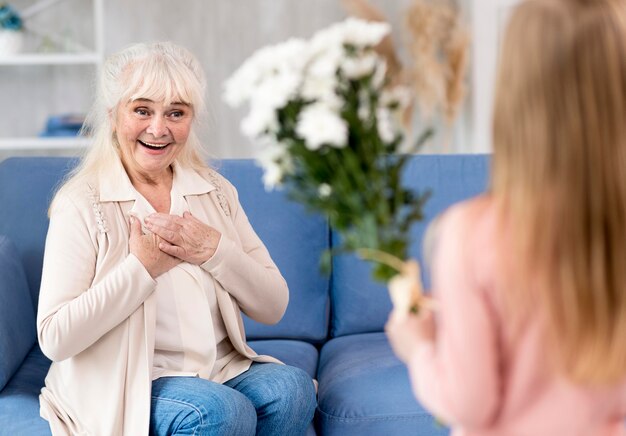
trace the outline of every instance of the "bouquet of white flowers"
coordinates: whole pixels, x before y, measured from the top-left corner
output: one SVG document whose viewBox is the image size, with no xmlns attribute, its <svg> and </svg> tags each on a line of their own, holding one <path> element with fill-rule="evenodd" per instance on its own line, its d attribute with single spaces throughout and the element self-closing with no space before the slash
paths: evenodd
<svg viewBox="0 0 626 436">
<path fill-rule="evenodd" d="M 316 33 L 310 40 L 293 39 L 284 43 L 259 50 L 240 67 L 225 84 L 225 100 L 234 107 L 248 101 L 251 109 L 241 125 L 243 133 L 259 145 L 258 160 L 264 169 L 264 181 L 268 190 L 278 185 L 285 187 L 290 197 L 302 203 L 312 210 L 326 214 L 332 226 L 342 234 L 342 244 L 336 251 L 350 252 L 364 249 L 361 254 L 377 259 L 373 277 L 386 282 L 397 272 L 378 252 L 403 260 L 407 258 L 410 224 L 422 218 L 422 207 L 428 195 L 414 193 L 402 186 L 401 175 L 408 155 L 399 153 L 404 140 L 398 119 L 411 100 L 410 90 L 400 86 L 390 87 L 385 61 L 374 49 L 391 30 L 388 24 L 351 18 Z M 432 132 L 427 128 L 416 144 L 421 144 Z"/>
</svg>

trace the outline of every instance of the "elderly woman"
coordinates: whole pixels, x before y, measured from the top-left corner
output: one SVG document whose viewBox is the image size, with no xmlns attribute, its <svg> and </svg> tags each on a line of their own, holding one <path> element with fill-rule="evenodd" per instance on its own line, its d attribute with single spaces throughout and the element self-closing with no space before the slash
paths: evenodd
<svg viewBox="0 0 626 436">
<path fill-rule="evenodd" d="M 40 397 L 42 416 L 49 421 L 53 434 L 126 435 L 199 435 L 304 434 L 312 419 L 316 401 L 314 384 L 306 372 L 254 352 L 246 343 L 240 311 L 263 324 L 279 322 L 288 304 L 288 287 L 245 215 L 233 186 L 205 164 L 195 126 L 205 110 L 203 70 L 190 52 L 171 43 L 137 44 L 110 57 L 103 66 L 96 103 L 88 119 L 95 141 L 78 167 L 69 176 L 51 204 L 36 329 L 42 350 L 53 361 Z"/>
</svg>

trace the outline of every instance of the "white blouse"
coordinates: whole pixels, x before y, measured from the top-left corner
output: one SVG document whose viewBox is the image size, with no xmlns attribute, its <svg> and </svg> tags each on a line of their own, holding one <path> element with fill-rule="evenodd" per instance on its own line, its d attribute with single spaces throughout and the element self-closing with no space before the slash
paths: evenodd
<svg viewBox="0 0 626 436">
<path fill-rule="evenodd" d="M 250 367 L 252 361 L 235 350 L 228 336 L 223 319 L 218 307 L 215 291 L 214 278 L 199 266 L 183 262 L 157 278 L 156 292 L 157 306 L 154 355 L 152 373 L 152 380 L 167 376 L 195 376 L 221 383 L 242 373 Z M 184 196 L 178 193 L 175 174 L 171 193 L 170 214 L 181 216 L 189 209 Z M 136 201 L 130 212 L 143 222 L 144 217 L 156 212 L 152 205 L 137 191 Z M 145 234 L 151 232 L 144 227 Z"/>
</svg>

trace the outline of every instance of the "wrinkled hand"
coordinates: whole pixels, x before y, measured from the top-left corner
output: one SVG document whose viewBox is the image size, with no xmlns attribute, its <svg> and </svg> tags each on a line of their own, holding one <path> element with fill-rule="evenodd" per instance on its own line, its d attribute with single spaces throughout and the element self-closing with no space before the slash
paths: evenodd
<svg viewBox="0 0 626 436">
<path fill-rule="evenodd" d="M 190 212 L 185 212 L 182 217 L 174 215 L 159 213 L 151 214 L 144 220 L 148 229 L 158 235 L 162 240 L 159 244 L 159 248 L 166 253 L 189 263 L 199 265 L 205 262 L 212 257 L 216 250 L 221 237 L 221 233 L 212 227 L 195 218 Z"/>
<path fill-rule="evenodd" d="M 130 217 L 130 238 L 129 240 L 130 252 L 136 256 L 144 266 L 151 276 L 155 278 L 168 271 L 175 266 L 182 262 L 181 260 L 166 253 L 159 249 L 159 239 L 157 235 L 153 234 L 143 234 L 140 221 L 134 217 Z"/>
<path fill-rule="evenodd" d="M 417 349 L 419 345 L 425 342 L 434 342 L 436 334 L 436 329 L 434 317 L 431 310 L 421 310 L 418 315 L 401 313 L 393 309 L 385 326 L 385 330 L 391 346 L 394 352 L 401 361 L 408 363 L 411 355 Z"/>
</svg>

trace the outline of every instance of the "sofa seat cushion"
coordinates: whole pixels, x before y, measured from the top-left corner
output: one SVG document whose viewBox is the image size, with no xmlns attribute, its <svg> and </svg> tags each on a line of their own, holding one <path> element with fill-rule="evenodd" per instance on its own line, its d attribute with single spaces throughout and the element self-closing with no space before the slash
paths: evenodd
<svg viewBox="0 0 626 436">
<path fill-rule="evenodd" d="M 48 423 L 39 416 L 39 394 L 42 387 L 51 362 L 41 351 L 36 343 L 28 354 L 22 365 L 6 386 L 0 393 L 0 431 L 0 435 L 12 435 L 47 436 L 51 434 Z"/>
<path fill-rule="evenodd" d="M 384 333 L 368 333 L 335 338 L 326 343 L 321 350 L 318 377 L 319 382 L 317 426 L 320 433 L 326 435 L 399 435 L 440 436 L 448 434 L 448 429 L 439 424 L 415 399 L 412 393 L 406 367 L 394 356 Z"/>
<path fill-rule="evenodd" d="M 248 342 L 251 348 L 259 354 L 269 355 L 278 359 L 284 363 L 293 366 L 298 367 L 304 370 L 313 378 L 315 379 L 318 360 L 318 352 L 316 348 L 309 343 L 295 340 L 279 340 L 257 340 Z"/>
<path fill-rule="evenodd" d="M 19 257 L 16 247 L 8 237 L 0 235 L 0 357 L 0 391 L 4 387 L 19 367 L 36 340 L 35 321 L 35 314 L 26 276 Z"/>
</svg>

